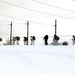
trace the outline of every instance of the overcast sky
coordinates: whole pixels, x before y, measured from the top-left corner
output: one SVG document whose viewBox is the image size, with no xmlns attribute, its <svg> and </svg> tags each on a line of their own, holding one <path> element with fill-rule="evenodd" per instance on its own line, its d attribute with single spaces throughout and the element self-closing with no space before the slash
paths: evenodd
<svg viewBox="0 0 75 75">
<path fill-rule="evenodd" d="M 27 20 L 30 21 L 38 22 L 39 23 L 43 23 L 43 24 L 39 24 L 31 22 L 29 23 L 30 27 L 30 36 L 33 35 L 40 37 L 38 36 L 45 36 L 43 35 L 48 34 L 50 36 L 54 35 L 54 26 L 53 26 L 55 23 L 55 19 L 57 19 L 57 26 L 58 30 L 57 34 L 60 35 L 71 35 L 75 34 L 75 27 L 74 29 L 75 25 L 75 1 L 73 0 L 0 0 L 0 20 L 3 20 L 1 21 L 0 22 L 0 37 L 4 37 L 5 35 L 9 36 L 8 33 L 9 33 L 10 25 L 7 24 L 10 24 L 11 20 L 13 23 L 13 36 L 17 36 L 15 35 L 22 36 L 26 36 L 26 24 Z M 16 18 L 23 19 L 23 21 L 21 20 L 19 20 L 7 17 L 6 16 L 15 17 Z M 30 10 L 40 11 L 38 12 L 35 12 Z M 18 5 L 16 6 L 10 5 L 11 4 Z M 8 22 L 1 22 L 3 21 L 10 21 Z M 22 24 L 16 24 L 18 23 L 24 23 Z M 41 4 L 43 3 L 47 3 L 45 4 Z M 42 13 L 38 13 L 40 12 L 44 12 Z M 49 24 L 47 25 L 43 25 L 45 24 Z M 21 6 L 19 7 L 17 7 L 17 6 Z M 23 8 L 19 8 L 21 7 L 22 7 Z M 18 22 L 16 23 L 13 22 Z M 40 3 L 41 1 L 42 3 Z M 6 15 L 4 16 L 2 15 Z M 7 4 L 8 3 L 10 4 Z M 52 6 L 49 6 L 50 5 Z"/>
</svg>

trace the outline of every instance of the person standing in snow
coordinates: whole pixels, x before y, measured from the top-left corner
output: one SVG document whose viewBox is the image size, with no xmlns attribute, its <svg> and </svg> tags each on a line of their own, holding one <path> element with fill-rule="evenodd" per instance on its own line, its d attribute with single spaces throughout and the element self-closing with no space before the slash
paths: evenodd
<svg viewBox="0 0 75 75">
<path fill-rule="evenodd" d="M 24 43 L 24 45 L 27 45 L 28 38 L 26 37 L 24 37 L 24 41 L 23 39 Z"/>
<path fill-rule="evenodd" d="M 53 45 L 58 45 L 58 41 L 60 38 L 56 35 L 54 35 L 53 41 Z"/>
<path fill-rule="evenodd" d="M 35 36 L 31 36 L 30 38 L 31 42 L 31 45 L 34 45 L 34 41 L 36 40 Z"/>
<path fill-rule="evenodd" d="M 73 34 L 72 38 L 73 36 L 72 42 L 73 40 L 73 46 L 75 43 L 75 36 Z"/>
<path fill-rule="evenodd" d="M 16 38 L 15 39 L 14 35 L 12 41 L 13 39 L 13 45 L 15 45 Z"/>
<path fill-rule="evenodd" d="M 45 45 L 48 45 L 48 35 L 45 35 L 43 39 L 45 43 Z"/>
<path fill-rule="evenodd" d="M 2 42 L 2 38 L 0 38 L 0 43 Z M 0 45 L 1 45 L 2 44 L 0 44 Z"/>
</svg>

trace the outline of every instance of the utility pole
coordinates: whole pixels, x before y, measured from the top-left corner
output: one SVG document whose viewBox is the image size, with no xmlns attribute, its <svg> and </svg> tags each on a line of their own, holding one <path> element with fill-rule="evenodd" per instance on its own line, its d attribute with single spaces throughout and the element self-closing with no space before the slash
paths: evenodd
<svg viewBox="0 0 75 75">
<path fill-rule="evenodd" d="M 29 43 L 29 21 L 27 21 L 27 46 Z"/>
<path fill-rule="evenodd" d="M 55 19 L 55 36 L 57 33 L 57 19 Z"/>
<path fill-rule="evenodd" d="M 11 40 L 12 42 L 12 23 L 11 21 L 10 28 L 10 45 L 12 45 Z"/>
</svg>

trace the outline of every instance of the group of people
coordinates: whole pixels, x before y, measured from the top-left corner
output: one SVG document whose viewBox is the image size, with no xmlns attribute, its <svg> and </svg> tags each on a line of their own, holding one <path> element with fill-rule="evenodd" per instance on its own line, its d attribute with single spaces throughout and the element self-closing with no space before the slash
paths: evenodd
<svg viewBox="0 0 75 75">
<path fill-rule="evenodd" d="M 60 43 L 57 42 L 60 40 L 59 36 L 55 35 L 54 34 L 53 41 L 51 44 L 54 45 L 59 45 Z M 47 44 L 48 46 L 48 40 L 49 36 L 47 35 L 45 35 L 43 39 L 46 46 Z M 75 36 L 74 35 L 72 36 L 73 46 L 75 43 Z M 66 41 L 62 43 L 62 45 L 68 45 L 68 42 Z"/>
<path fill-rule="evenodd" d="M 52 41 L 51 45 L 59 45 L 60 43 L 57 42 L 60 40 L 59 36 L 55 35 L 53 37 L 53 43 Z M 31 44 L 32 45 L 36 44 L 34 43 L 36 39 L 36 37 L 34 36 L 30 36 L 30 40 Z M 44 44 L 47 45 L 48 45 L 48 41 L 49 37 L 48 35 L 45 35 L 43 39 L 44 40 Z M 18 37 L 13 37 L 13 41 L 14 39 L 13 43 L 15 44 L 15 40 L 16 40 L 20 40 L 20 38 Z M 75 43 L 75 36 L 73 34 L 72 38 L 73 46 Z M 24 45 L 28 44 L 27 43 L 27 39 L 28 41 L 27 37 L 24 37 Z M 61 44 L 63 45 L 68 45 L 68 43 L 69 42 L 65 41 Z M 19 45 L 18 41 L 17 42 L 18 46 Z"/>
<path fill-rule="evenodd" d="M 31 45 L 34 45 L 34 43 L 36 39 L 36 37 L 34 36 L 30 36 L 30 39 Z M 24 37 L 24 45 L 27 45 L 28 38 L 26 37 Z"/>
<path fill-rule="evenodd" d="M 13 40 L 13 45 L 15 45 L 15 41 L 17 41 L 17 45 L 19 45 L 19 43 L 20 37 L 16 36 L 17 37 L 13 37 L 12 42 Z M 36 40 L 35 36 L 30 36 L 31 44 L 32 45 L 34 45 L 34 41 Z M 24 45 L 27 45 L 28 38 L 26 37 L 24 37 L 24 38 L 23 42 L 24 40 Z"/>
<path fill-rule="evenodd" d="M 58 41 L 60 40 L 59 36 L 55 35 L 53 37 L 53 42 L 51 42 L 51 45 L 60 45 L 60 44 Z M 20 37 L 16 36 L 17 37 L 13 37 L 12 42 L 14 46 L 15 44 L 15 40 L 17 43 L 17 45 L 19 45 Z M 31 45 L 34 45 L 35 43 L 36 37 L 34 36 L 30 36 L 30 41 Z M 44 44 L 47 45 L 48 45 L 48 41 L 49 37 L 48 35 L 45 35 L 43 39 L 44 40 Z M 23 39 L 24 43 L 24 45 L 27 45 L 28 39 L 27 37 L 24 37 L 24 41 Z M 73 34 L 72 38 L 73 46 L 75 43 L 75 36 Z M 65 41 L 61 43 L 61 45 L 68 45 L 68 43 L 69 42 Z M 0 40 L 1 41 L 2 41 L 1 37 Z"/>
<path fill-rule="evenodd" d="M 58 41 L 60 38 L 56 35 L 54 35 L 52 45 L 58 45 Z M 45 43 L 45 45 L 48 45 L 48 37 L 49 39 L 48 35 L 45 35 L 43 39 Z"/>
<path fill-rule="evenodd" d="M 31 45 L 34 45 L 34 41 L 36 40 L 35 36 L 31 36 L 30 38 L 31 42 Z"/>
</svg>

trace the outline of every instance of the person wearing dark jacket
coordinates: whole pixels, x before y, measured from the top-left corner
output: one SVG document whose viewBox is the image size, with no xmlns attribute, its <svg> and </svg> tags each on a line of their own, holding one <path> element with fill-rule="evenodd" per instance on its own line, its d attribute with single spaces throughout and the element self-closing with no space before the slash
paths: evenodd
<svg viewBox="0 0 75 75">
<path fill-rule="evenodd" d="M 31 42 L 31 45 L 34 45 L 34 40 L 35 42 L 36 38 L 35 36 L 31 36 L 30 38 Z"/>
<path fill-rule="evenodd" d="M 58 41 L 60 38 L 56 35 L 54 35 L 53 41 L 53 45 L 58 45 Z"/>
<path fill-rule="evenodd" d="M 75 36 L 73 34 L 72 38 L 73 36 L 72 42 L 73 40 L 73 46 L 75 43 Z"/>
<path fill-rule="evenodd" d="M 24 45 L 27 45 L 28 38 L 26 37 L 24 37 L 24 41 L 23 39 L 24 43 Z"/>
<path fill-rule="evenodd" d="M 45 43 L 45 45 L 48 45 L 48 35 L 45 35 L 43 39 Z"/>
</svg>

